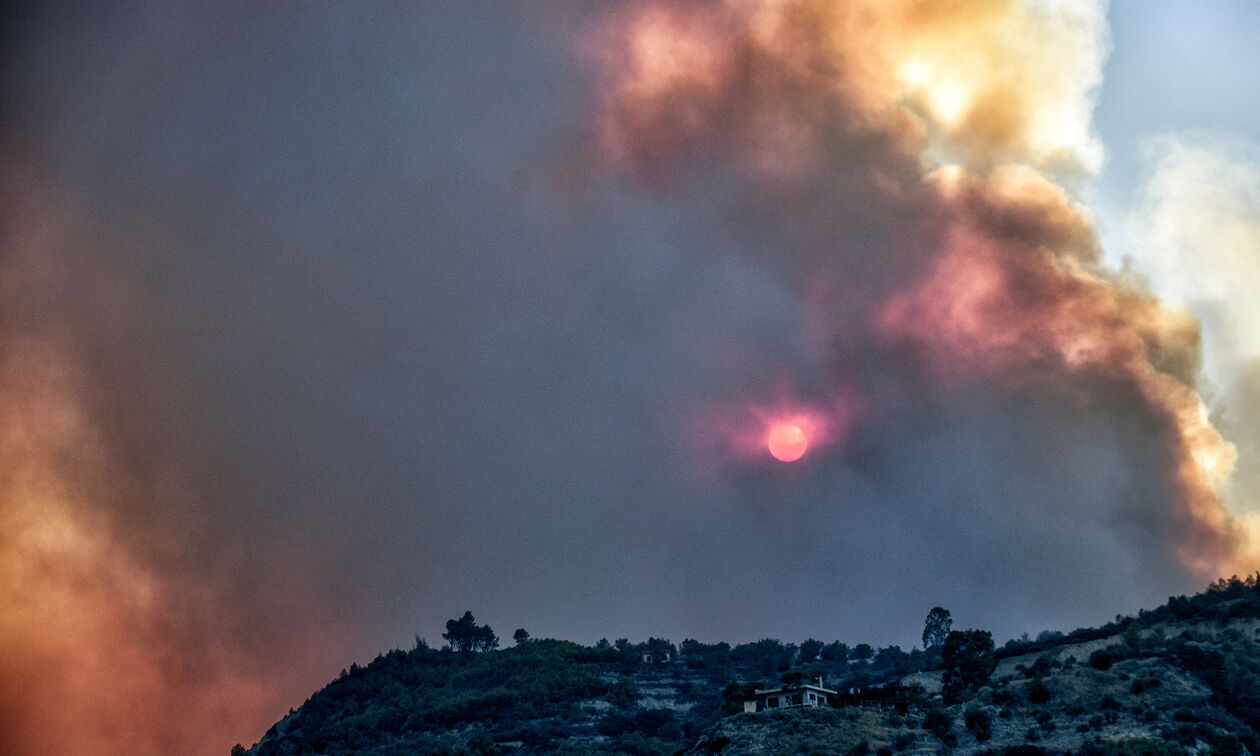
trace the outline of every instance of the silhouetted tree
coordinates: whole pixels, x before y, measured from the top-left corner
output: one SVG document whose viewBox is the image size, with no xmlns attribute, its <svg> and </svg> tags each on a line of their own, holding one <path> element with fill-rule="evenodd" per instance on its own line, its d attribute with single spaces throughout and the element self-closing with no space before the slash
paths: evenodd
<svg viewBox="0 0 1260 756">
<path fill-rule="evenodd" d="M 878 670 L 890 670 L 901 669 L 906 664 L 907 654 L 898 646 L 894 645 L 888 647 L 879 649 L 875 654 L 872 663 L 873 667 Z"/>
<path fill-rule="evenodd" d="M 465 655 L 469 655 L 474 652 L 492 650 L 498 646 L 498 640 L 489 625 L 478 625 L 470 611 L 466 611 L 464 615 L 459 620 L 451 619 L 446 622 L 447 631 L 441 636 L 450 643 L 452 649 Z"/>
<path fill-rule="evenodd" d="M 866 660 L 871 658 L 874 652 L 872 647 L 868 644 L 864 643 L 858 643 L 852 650 L 850 655 L 853 660 Z"/>
<path fill-rule="evenodd" d="M 674 646 L 669 640 L 660 638 L 650 637 L 647 642 L 643 645 L 643 651 L 649 655 L 653 661 L 658 662 L 668 659 L 672 659 L 677 656 L 677 652 Z"/>
<path fill-rule="evenodd" d="M 824 645 L 821 641 L 812 638 L 804 641 L 799 648 L 799 654 L 801 663 L 808 663 L 817 658 Z"/>
<path fill-rule="evenodd" d="M 822 648 L 821 655 L 822 659 L 840 663 L 844 663 L 848 661 L 849 649 L 847 644 L 838 641 L 834 641 Z"/>
<path fill-rule="evenodd" d="M 942 607 L 938 606 L 932 609 L 926 617 L 922 638 L 923 645 L 925 650 L 941 645 L 945 642 L 952 628 L 952 618 L 950 612 Z"/>
<path fill-rule="evenodd" d="M 785 686 L 793 686 L 808 681 L 810 677 L 805 672 L 798 670 L 785 672 L 780 675 L 780 682 Z"/>
<path fill-rule="evenodd" d="M 523 628 L 519 628 L 514 632 L 513 637 L 514 643 L 519 646 L 529 641 L 530 637 L 529 633 Z"/>
<path fill-rule="evenodd" d="M 964 631 L 950 631 L 942 648 L 942 659 L 944 671 L 942 692 L 947 704 L 952 704 L 962 700 L 965 694 L 974 691 L 987 682 L 996 666 L 997 660 L 991 635 L 988 631 L 968 630 Z"/>
</svg>

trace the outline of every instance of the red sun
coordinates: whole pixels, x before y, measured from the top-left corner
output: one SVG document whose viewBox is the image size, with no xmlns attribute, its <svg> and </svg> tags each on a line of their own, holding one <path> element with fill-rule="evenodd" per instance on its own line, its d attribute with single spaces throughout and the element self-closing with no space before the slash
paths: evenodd
<svg viewBox="0 0 1260 756">
<path fill-rule="evenodd" d="M 773 426 L 768 436 L 767 445 L 771 454 L 780 461 L 787 462 L 792 462 L 803 456 L 808 447 L 808 441 L 804 432 L 799 426 L 791 423 L 782 422 Z"/>
</svg>

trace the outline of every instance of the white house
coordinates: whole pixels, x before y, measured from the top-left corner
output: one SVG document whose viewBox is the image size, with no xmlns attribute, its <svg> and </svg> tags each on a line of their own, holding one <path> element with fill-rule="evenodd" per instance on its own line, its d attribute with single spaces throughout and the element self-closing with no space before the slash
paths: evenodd
<svg viewBox="0 0 1260 756">
<path fill-rule="evenodd" d="M 824 688 L 820 678 L 815 682 L 803 682 L 774 689 L 756 690 L 754 700 L 745 702 L 744 708 L 745 712 L 753 712 L 783 708 L 812 707 L 831 707 L 831 697 L 836 696 L 836 691 Z"/>
</svg>

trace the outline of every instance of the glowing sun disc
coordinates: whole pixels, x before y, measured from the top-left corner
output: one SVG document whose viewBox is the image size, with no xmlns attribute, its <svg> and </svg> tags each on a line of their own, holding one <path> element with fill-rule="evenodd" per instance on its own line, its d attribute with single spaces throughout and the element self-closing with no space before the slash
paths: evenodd
<svg viewBox="0 0 1260 756">
<path fill-rule="evenodd" d="M 771 454 L 777 459 L 784 462 L 792 462 L 803 456 L 808 446 L 808 442 L 804 432 L 799 426 L 789 423 L 779 423 L 772 428 L 767 439 L 767 445 Z"/>
</svg>

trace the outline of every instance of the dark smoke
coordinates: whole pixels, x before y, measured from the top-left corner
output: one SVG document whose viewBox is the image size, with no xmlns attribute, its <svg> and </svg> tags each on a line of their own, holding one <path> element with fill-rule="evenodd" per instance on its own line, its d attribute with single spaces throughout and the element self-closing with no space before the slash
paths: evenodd
<svg viewBox="0 0 1260 756">
<path fill-rule="evenodd" d="M 794 56 L 776 56 L 737 13 L 710 25 L 703 4 L 680 5 L 678 20 L 722 60 L 712 79 L 670 84 L 636 105 L 621 87 L 619 36 L 645 7 L 570 4 L 350 6 L 141 7 L 118 3 L 88 9 L 47 6 L 12 25 L 5 69 L 0 397 L 7 467 L 0 490 L 0 557 L 12 576 L 0 594 L 6 661 L 0 711 L 10 752 L 220 754 L 251 739 L 340 668 L 427 635 L 468 608 L 500 633 L 522 625 L 535 637 L 729 640 L 826 638 L 912 646 L 932 605 L 1000 637 L 1094 623 L 1200 585 L 1203 553 L 1233 548 L 1228 524 L 1211 520 L 1212 493 L 1192 466 L 1184 406 L 1196 358 L 1195 330 L 1097 267 L 1094 234 L 1073 204 L 1047 181 L 992 167 L 1024 152 L 1024 114 L 1006 112 L 996 147 L 957 145 L 976 170 L 925 177 L 923 154 L 935 138 L 913 109 L 878 110 L 886 54 L 873 38 L 832 59 L 810 2 L 785 27 Z M 729 455 L 728 424 L 778 400 L 853 411 L 834 440 L 791 467 Z M 946 267 L 951 262 L 997 282 L 957 311 Z M 1071 363 L 1073 335 L 1100 340 L 1103 349 Z"/>
</svg>

